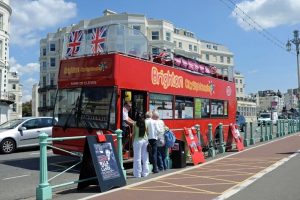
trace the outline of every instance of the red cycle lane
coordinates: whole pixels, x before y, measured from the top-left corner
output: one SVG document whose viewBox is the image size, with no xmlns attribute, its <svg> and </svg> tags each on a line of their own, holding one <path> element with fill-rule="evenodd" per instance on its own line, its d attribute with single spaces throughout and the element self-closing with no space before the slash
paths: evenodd
<svg viewBox="0 0 300 200">
<path fill-rule="evenodd" d="M 182 199 L 180 200 L 195 199 L 208 200 L 228 197 L 262 176 L 288 160 L 288 158 L 300 149 L 300 134 L 290 135 L 290 136 L 252 147 L 240 152 L 235 153 L 225 157 L 210 161 L 204 164 L 184 169 L 168 174 L 124 187 L 101 194 L 94 195 L 83 199 L 104 200 L 120 199 L 125 200 L 145 200 L 160 199 L 167 200 Z"/>
</svg>

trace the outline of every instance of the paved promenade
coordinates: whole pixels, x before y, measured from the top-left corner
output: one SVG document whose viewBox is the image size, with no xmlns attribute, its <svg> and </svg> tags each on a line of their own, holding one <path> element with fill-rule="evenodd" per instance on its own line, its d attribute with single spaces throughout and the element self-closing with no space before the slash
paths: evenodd
<svg viewBox="0 0 300 200">
<path fill-rule="evenodd" d="M 134 200 L 161 199 L 165 200 L 184 199 L 199 199 L 203 200 L 220 199 L 226 199 L 235 195 L 243 192 L 243 189 L 247 187 L 252 183 L 264 177 L 264 175 L 285 164 L 291 159 L 297 155 L 300 148 L 300 135 L 297 133 L 286 137 L 277 139 L 266 143 L 261 143 L 255 146 L 247 148 L 243 151 L 229 154 L 196 166 L 173 171 L 169 173 L 146 180 L 131 184 L 125 187 L 117 189 L 104 193 L 95 194 L 83 199 L 106 200 L 116 199 L 129 200 Z"/>
</svg>

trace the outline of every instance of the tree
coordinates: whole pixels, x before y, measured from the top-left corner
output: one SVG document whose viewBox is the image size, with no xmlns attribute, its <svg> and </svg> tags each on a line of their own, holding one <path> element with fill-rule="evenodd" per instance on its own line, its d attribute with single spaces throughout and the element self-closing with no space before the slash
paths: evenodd
<svg viewBox="0 0 300 200">
<path fill-rule="evenodd" d="M 22 115 L 23 117 L 32 116 L 32 102 L 30 101 L 28 102 L 26 102 L 22 104 Z"/>
</svg>

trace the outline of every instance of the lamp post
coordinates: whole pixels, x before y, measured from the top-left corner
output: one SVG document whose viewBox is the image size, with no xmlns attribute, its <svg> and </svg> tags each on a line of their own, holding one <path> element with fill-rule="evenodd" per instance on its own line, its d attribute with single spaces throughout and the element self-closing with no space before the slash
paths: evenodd
<svg viewBox="0 0 300 200">
<path fill-rule="evenodd" d="M 297 64 L 298 83 L 298 114 L 300 114 L 300 77 L 299 60 L 299 45 L 300 43 L 299 32 L 298 30 L 294 30 L 293 35 L 294 33 L 294 39 L 290 40 L 289 39 L 286 45 L 287 51 L 291 51 L 291 43 L 293 43 L 296 47 Z M 298 132 L 300 129 L 300 120 L 298 123 Z"/>
</svg>

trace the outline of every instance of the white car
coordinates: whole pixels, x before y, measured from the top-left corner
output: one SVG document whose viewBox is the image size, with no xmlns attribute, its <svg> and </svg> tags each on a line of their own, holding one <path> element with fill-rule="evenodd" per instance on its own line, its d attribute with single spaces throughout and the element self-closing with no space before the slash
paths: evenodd
<svg viewBox="0 0 300 200">
<path fill-rule="evenodd" d="M 51 117 L 25 117 L 27 118 L 16 119 L 8 121 L 0 125 L 0 152 L 6 154 L 12 153 L 17 149 L 23 147 L 30 147 L 39 145 L 39 134 L 44 133 L 48 134 L 50 137 L 52 134 L 52 127 L 54 123 L 57 123 L 55 119 Z"/>
</svg>

